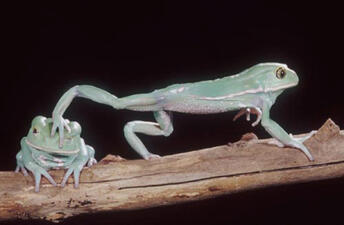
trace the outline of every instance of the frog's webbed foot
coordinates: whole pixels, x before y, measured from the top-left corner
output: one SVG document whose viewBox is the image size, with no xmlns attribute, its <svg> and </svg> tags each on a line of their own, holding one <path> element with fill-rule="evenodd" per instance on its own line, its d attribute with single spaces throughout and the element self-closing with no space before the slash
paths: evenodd
<svg viewBox="0 0 344 225">
<path fill-rule="evenodd" d="M 152 160 L 161 158 L 161 156 L 158 156 L 160 155 L 150 153 L 149 155 L 145 156 L 144 157 L 145 160 Z"/>
<path fill-rule="evenodd" d="M 20 152 L 22 151 L 18 152 L 16 156 L 17 164 L 16 168 L 14 172 L 18 173 L 20 171 L 22 172 L 24 176 L 28 176 L 28 173 L 26 169 L 25 168 L 23 160 L 22 152 Z"/>
<path fill-rule="evenodd" d="M 252 126 L 256 126 L 261 120 L 262 116 L 262 112 L 259 108 L 255 107 L 250 107 L 252 108 L 244 108 L 239 111 L 235 116 L 233 119 L 233 121 L 235 121 L 240 117 L 245 114 L 246 114 L 246 120 L 249 121 L 250 121 L 250 114 L 254 114 L 257 115 L 256 121 L 252 123 Z"/>
<path fill-rule="evenodd" d="M 289 136 L 295 140 L 300 142 L 302 143 L 308 139 L 312 136 L 318 131 L 314 130 L 310 132 L 306 135 L 301 137 L 293 137 L 293 136 L 290 132 Z"/>
<path fill-rule="evenodd" d="M 66 184 L 68 179 L 73 172 L 74 178 L 74 187 L 77 188 L 78 188 L 79 184 L 79 180 L 81 171 L 86 163 L 79 161 L 76 162 L 74 162 L 68 169 L 61 183 L 61 185 L 63 188 Z"/>
<path fill-rule="evenodd" d="M 87 167 L 90 167 L 96 164 L 97 164 L 97 160 L 94 158 L 90 158 L 87 163 Z"/>
<path fill-rule="evenodd" d="M 87 150 L 88 152 L 89 158 L 87 162 L 87 167 L 90 167 L 97 163 L 97 160 L 94 158 L 95 152 L 94 148 L 92 146 L 86 145 Z"/>
<path fill-rule="evenodd" d="M 64 120 L 62 116 L 53 115 L 53 116 L 52 120 L 53 124 L 51 131 L 51 136 L 54 136 L 56 132 L 56 131 L 58 127 L 59 132 L 59 136 L 60 138 L 59 143 L 59 147 L 61 148 L 63 147 L 64 137 L 64 129 L 66 129 L 69 134 L 71 131 L 71 129 L 68 124 L 69 124 L 69 120 L 65 119 Z"/>
<path fill-rule="evenodd" d="M 308 139 L 314 134 L 318 131 L 312 130 L 314 131 L 309 132 L 307 135 L 300 137 L 295 137 L 290 133 L 289 135 L 293 140 L 297 142 L 302 143 Z M 284 144 L 278 140 L 274 138 L 266 143 L 269 143 L 267 144 L 275 145 L 279 147 L 285 147 L 285 144 Z"/>
<path fill-rule="evenodd" d="M 28 173 L 24 166 L 18 165 L 17 166 L 14 172 L 18 173 L 20 170 L 22 172 L 24 176 L 28 176 Z"/>
<path fill-rule="evenodd" d="M 54 186 L 56 186 L 57 185 L 53 178 L 50 175 L 46 170 L 39 166 L 32 163 L 28 163 L 26 166 L 28 170 L 29 170 L 33 173 L 35 180 L 35 192 L 39 192 L 39 189 L 41 177 L 42 175 Z"/>
<path fill-rule="evenodd" d="M 291 134 L 289 134 L 290 139 L 289 143 L 285 144 L 274 138 L 266 143 L 273 145 L 277 145 L 278 147 L 282 147 L 289 146 L 297 148 L 301 150 L 307 156 L 310 161 L 313 161 L 314 159 L 307 148 L 303 143 L 306 140 L 316 133 L 316 131 L 311 131 L 310 133 L 304 136 L 300 137 L 293 137 L 293 135 Z"/>
</svg>

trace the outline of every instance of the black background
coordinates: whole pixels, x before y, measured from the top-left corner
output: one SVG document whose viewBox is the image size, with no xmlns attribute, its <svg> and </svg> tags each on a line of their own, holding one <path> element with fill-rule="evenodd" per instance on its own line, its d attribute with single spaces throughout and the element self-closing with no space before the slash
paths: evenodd
<svg viewBox="0 0 344 225">
<path fill-rule="evenodd" d="M 344 121 L 343 93 L 343 34 L 343 15 L 339 6 L 329 2 L 295 3 L 284 1 L 255 2 L 251 1 L 228 1 L 168 2 L 126 1 L 109 4 L 82 3 L 77 5 L 18 4 L 7 8 L 2 35 L 7 39 L 3 42 L 4 70 L 2 75 L 1 136 L 2 155 L 0 161 L 0 170 L 13 170 L 15 166 L 15 155 L 19 149 L 19 139 L 26 135 L 33 117 L 37 115 L 50 116 L 54 106 L 61 95 L 72 86 L 78 84 L 91 84 L 105 89 L 119 97 L 151 91 L 175 83 L 193 82 L 221 77 L 221 73 L 235 74 L 259 62 L 278 62 L 285 63 L 299 74 L 300 82 L 298 86 L 284 92 L 278 99 L 271 112 L 271 117 L 290 133 L 302 133 L 319 128 L 330 117 L 342 128 Z M 67 221 L 67 224 L 100 222 L 118 224 L 294 224 L 342 224 L 341 213 L 344 187 L 343 178 L 326 181 L 277 187 L 266 190 L 253 191 L 201 202 L 147 210 L 77 217 Z M 140 136 L 151 152 L 166 155 L 219 145 L 238 140 L 245 132 L 254 132 L 261 138 L 269 137 L 262 127 L 253 128 L 243 119 L 233 123 L 234 112 L 209 115 L 174 114 L 174 132 L 169 138 L 161 137 Z M 94 146 L 96 150 L 96 158 L 100 159 L 107 154 L 118 154 L 127 159 L 139 159 L 138 155 L 128 146 L 122 132 L 124 124 L 131 120 L 153 121 L 152 113 L 121 111 L 83 99 L 75 99 L 65 114 L 65 118 L 78 121 L 83 128 L 83 136 L 87 144 Z"/>
</svg>

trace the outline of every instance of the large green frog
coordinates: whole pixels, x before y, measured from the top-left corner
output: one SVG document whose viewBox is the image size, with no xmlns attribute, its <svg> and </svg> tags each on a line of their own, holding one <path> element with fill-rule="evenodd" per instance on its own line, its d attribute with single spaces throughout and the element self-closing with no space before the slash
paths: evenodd
<svg viewBox="0 0 344 225">
<path fill-rule="evenodd" d="M 95 150 L 90 146 L 85 144 L 83 139 L 80 137 L 81 131 L 81 127 L 79 123 L 66 121 L 69 128 L 65 133 L 64 137 L 65 140 L 63 148 L 59 148 L 59 133 L 51 136 L 52 120 L 53 119 L 42 116 L 38 116 L 33 119 L 32 124 L 27 136 L 21 139 L 21 149 L 16 156 L 17 164 L 16 172 L 22 171 L 24 175 L 28 174 L 26 168 L 34 174 L 35 182 L 35 191 L 38 192 L 41 178 L 42 175 L 48 179 L 55 187 L 56 183 L 47 171 L 50 169 L 68 169 L 61 183 L 61 186 L 65 186 L 69 176 L 74 172 L 74 187 L 77 188 L 79 184 L 79 177 L 81 171 L 85 165 L 91 166 L 97 162 L 94 157 Z"/>
</svg>

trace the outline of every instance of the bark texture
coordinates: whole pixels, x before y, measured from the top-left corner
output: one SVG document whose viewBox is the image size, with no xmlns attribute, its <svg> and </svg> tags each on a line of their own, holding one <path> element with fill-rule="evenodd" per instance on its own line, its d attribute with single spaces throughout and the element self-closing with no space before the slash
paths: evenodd
<svg viewBox="0 0 344 225">
<path fill-rule="evenodd" d="M 221 146 L 168 156 L 149 161 L 141 160 L 125 160 L 117 156 L 109 155 L 94 167 L 84 169 L 81 175 L 79 189 L 73 189 L 73 178 L 69 179 L 68 185 L 64 188 L 51 186 L 43 177 L 39 194 L 34 192 L 34 181 L 32 176 L 24 177 L 21 173 L 7 172 L 0 172 L 0 220 L 23 219 L 37 218 L 57 222 L 72 216 L 87 213 L 152 207 L 202 199 L 253 189 L 291 183 L 306 182 L 344 176 L 344 135 L 336 124 L 329 119 L 305 144 L 315 158 L 315 162 L 310 162 L 302 152 L 293 148 L 281 148 L 267 144 L 270 139 L 258 140 L 254 134 L 247 134 L 238 142 L 228 145 Z M 56 181 L 61 181 L 65 171 L 61 170 L 51 170 L 50 173 Z"/>
</svg>

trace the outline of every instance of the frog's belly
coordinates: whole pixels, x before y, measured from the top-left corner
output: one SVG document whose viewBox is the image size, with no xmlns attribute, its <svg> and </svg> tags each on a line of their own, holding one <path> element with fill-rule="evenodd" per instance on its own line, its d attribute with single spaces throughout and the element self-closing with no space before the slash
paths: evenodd
<svg viewBox="0 0 344 225">
<path fill-rule="evenodd" d="M 179 100 L 175 99 L 177 100 L 172 100 L 165 102 L 163 108 L 168 111 L 172 111 L 185 113 L 200 114 L 206 114 L 226 112 L 228 111 L 237 110 L 241 108 L 243 108 L 249 106 L 245 104 L 238 101 L 233 101 L 235 100 L 229 101 L 213 100 L 191 99 L 181 99 Z"/>
</svg>

